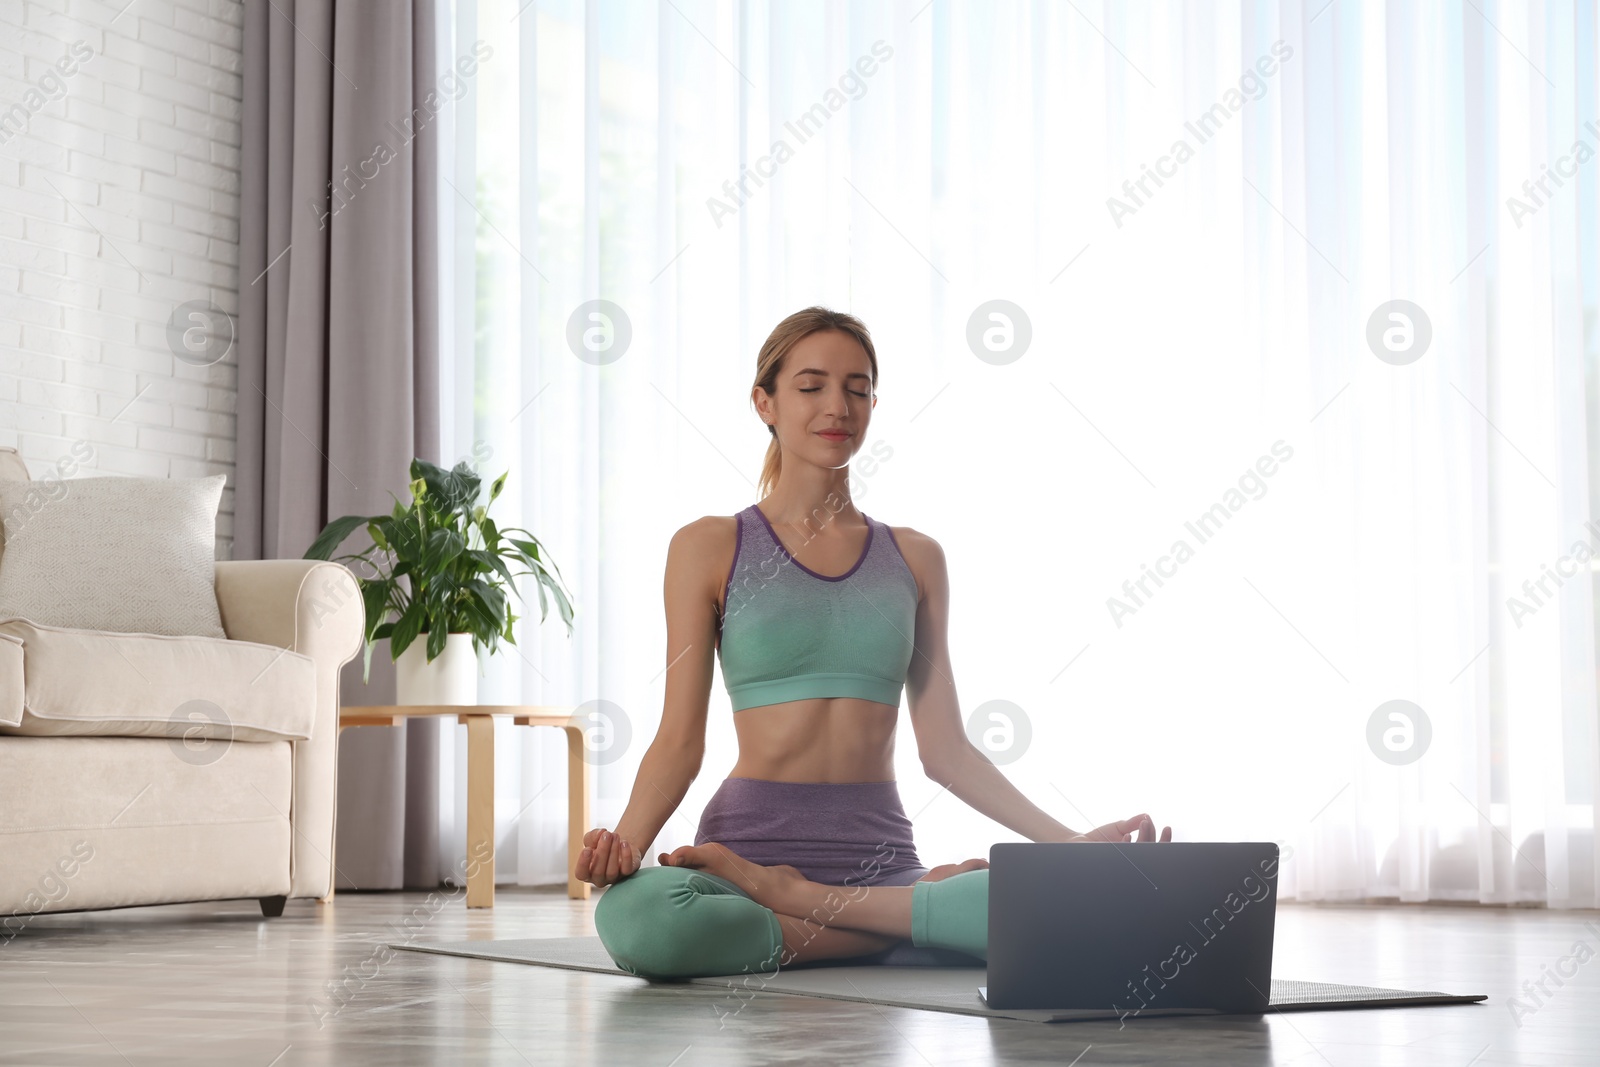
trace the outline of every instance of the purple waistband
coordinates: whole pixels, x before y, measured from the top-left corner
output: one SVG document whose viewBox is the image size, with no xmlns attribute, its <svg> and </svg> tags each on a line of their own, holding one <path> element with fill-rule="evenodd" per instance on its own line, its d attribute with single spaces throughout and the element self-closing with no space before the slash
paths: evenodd
<svg viewBox="0 0 1600 1067">
<path fill-rule="evenodd" d="M 763 865 L 789 864 L 799 869 L 808 879 L 830 885 L 908 884 L 927 872 L 916 854 L 910 821 L 903 809 L 896 782 L 783 782 L 730 776 L 723 781 L 702 813 L 694 843 L 718 842 L 744 858 Z"/>
</svg>

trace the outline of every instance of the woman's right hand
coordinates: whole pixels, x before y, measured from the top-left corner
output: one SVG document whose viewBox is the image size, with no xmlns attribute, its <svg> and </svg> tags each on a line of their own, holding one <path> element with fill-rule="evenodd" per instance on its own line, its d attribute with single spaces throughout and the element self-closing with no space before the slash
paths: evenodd
<svg viewBox="0 0 1600 1067">
<path fill-rule="evenodd" d="M 577 879 L 601 887 L 613 884 L 636 872 L 641 864 L 640 856 L 630 843 L 623 841 L 606 828 L 598 827 L 587 832 L 573 872 Z"/>
</svg>

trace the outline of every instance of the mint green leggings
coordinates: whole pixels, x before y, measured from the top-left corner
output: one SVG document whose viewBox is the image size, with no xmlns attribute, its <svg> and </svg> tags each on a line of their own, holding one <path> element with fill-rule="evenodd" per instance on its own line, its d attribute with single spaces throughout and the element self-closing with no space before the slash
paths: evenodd
<svg viewBox="0 0 1600 1067">
<path fill-rule="evenodd" d="M 649 866 L 604 889 L 595 908 L 595 924 L 602 943 L 618 968 L 645 978 L 682 978 L 776 971 L 782 961 L 783 931 L 775 912 L 760 904 L 733 883 L 705 871 L 670 866 Z M 911 940 L 914 946 L 953 949 L 986 961 L 988 910 L 988 869 L 965 871 L 939 881 L 912 883 Z M 817 922 L 839 926 L 839 914 L 865 887 L 855 885 L 840 888 L 838 903 L 814 916 Z"/>
</svg>

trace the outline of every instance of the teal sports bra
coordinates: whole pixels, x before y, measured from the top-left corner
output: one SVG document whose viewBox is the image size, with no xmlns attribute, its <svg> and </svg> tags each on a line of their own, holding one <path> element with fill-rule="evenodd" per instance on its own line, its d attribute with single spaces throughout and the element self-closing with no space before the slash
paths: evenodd
<svg viewBox="0 0 1600 1067">
<path fill-rule="evenodd" d="M 854 697 L 898 707 L 912 655 L 918 594 L 915 579 L 889 527 L 862 513 L 869 529 L 862 555 L 850 570 L 839 576 L 819 575 L 794 559 L 784 547 L 763 512 L 753 504 L 737 514 L 738 542 L 727 580 L 717 648 L 733 711 L 812 697 Z"/>
</svg>

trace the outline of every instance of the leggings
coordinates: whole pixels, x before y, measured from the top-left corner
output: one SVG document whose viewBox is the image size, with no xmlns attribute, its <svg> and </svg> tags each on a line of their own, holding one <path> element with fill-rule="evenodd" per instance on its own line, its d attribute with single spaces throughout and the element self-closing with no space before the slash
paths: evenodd
<svg viewBox="0 0 1600 1067">
<path fill-rule="evenodd" d="M 813 881 L 841 886 L 837 904 L 815 920 L 844 926 L 849 900 L 860 896 L 861 886 L 912 885 L 911 940 L 914 946 L 951 949 L 986 960 L 988 870 L 967 871 L 936 882 L 917 881 L 928 872 L 917 857 L 895 782 L 793 783 L 729 777 L 704 809 L 695 842 L 717 841 L 748 860 L 765 865 L 791 864 Z M 777 971 L 782 960 L 783 930 L 774 912 L 722 877 L 690 868 L 651 865 L 604 889 L 596 906 L 595 925 L 603 945 L 619 968 L 641 977 L 667 979 Z"/>
<path fill-rule="evenodd" d="M 736 885 L 716 875 L 688 868 L 648 866 L 604 890 L 596 906 L 595 921 L 600 940 L 618 967 L 640 977 L 663 979 L 776 972 L 782 959 L 783 932 L 775 912 L 753 900 Z M 988 869 L 966 871 L 936 882 L 916 881 L 912 886 L 912 945 L 953 949 L 986 961 Z M 859 883 L 839 894 L 842 902 L 860 894 Z M 839 904 L 839 915 L 847 915 L 848 903 Z"/>
</svg>

